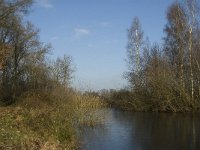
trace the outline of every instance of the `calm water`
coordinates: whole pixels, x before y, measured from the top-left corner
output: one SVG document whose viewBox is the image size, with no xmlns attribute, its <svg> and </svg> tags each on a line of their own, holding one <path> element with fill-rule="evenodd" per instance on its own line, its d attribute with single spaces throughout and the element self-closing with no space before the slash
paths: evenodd
<svg viewBox="0 0 200 150">
<path fill-rule="evenodd" d="M 88 150 L 200 150 L 200 114 L 178 114 L 156 113 L 134 113 L 118 111 L 111 109 L 106 113 L 107 118 L 105 122 L 102 126 L 91 128 L 85 128 L 81 136 L 83 143 L 83 148 L 81 149 Z"/>
</svg>

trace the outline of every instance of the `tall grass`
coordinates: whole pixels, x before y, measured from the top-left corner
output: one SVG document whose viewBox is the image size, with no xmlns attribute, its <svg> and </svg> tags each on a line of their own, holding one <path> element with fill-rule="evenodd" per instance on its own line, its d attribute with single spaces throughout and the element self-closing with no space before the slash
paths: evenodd
<svg viewBox="0 0 200 150">
<path fill-rule="evenodd" d="M 91 126 L 101 122 L 104 117 L 95 112 L 106 105 L 97 97 L 88 95 L 84 95 L 78 92 L 71 90 L 67 90 L 61 87 L 58 87 L 50 92 L 48 91 L 37 91 L 31 92 L 24 94 L 16 104 L 8 107 L 0 107 L 0 149 L 39 149 L 43 150 L 50 149 L 78 149 L 78 140 L 76 135 L 78 128 L 84 125 Z"/>
<path fill-rule="evenodd" d="M 93 126 L 100 123 L 104 120 L 105 114 L 103 112 L 99 111 L 97 111 L 106 106 L 105 102 L 103 101 L 98 97 L 91 95 L 79 95 L 77 94 L 74 98 L 74 109 L 75 117 L 77 118 L 73 119 L 77 122 L 74 122 L 78 125 L 82 125 Z"/>
</svg>

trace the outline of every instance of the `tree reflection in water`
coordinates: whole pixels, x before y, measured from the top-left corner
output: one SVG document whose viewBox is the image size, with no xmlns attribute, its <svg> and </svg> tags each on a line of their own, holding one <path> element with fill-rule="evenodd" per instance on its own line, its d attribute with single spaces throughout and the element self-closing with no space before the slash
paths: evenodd
<svg viewBox="0 0 200 150">
<path fill-rule="evenodd" d="M 112 109 L 108 111 L 107 119 L 104 125 L 92 128 L 86 127 L 82 133 L 81 137 L 84 143 L 83 149 L 90 150 L 162 150 L 193 149 L 200 149 L 200 127 L 200 114 L 187 114 L 155 113 L 147 113 L 139 112 L 135 113 L 118 111 Z"/>
</svg>

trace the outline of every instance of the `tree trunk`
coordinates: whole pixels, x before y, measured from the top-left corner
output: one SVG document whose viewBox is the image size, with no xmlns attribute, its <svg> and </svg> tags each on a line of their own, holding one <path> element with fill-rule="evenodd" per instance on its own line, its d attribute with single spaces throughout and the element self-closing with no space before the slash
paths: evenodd
<svg viewBox="0 0 200 150">
<path fill-rule="evenodd" d="M 191 89 L 191 96 L 192 102 L 194 99 L 194 76 L 193 78 L 194 74 L 193 76 L 192 60 L 192 31 L 193 31 L 192 27 L 190 27 L 189 32 L 189 59 L 190 71 L 190 75 Z"/>
</svg>

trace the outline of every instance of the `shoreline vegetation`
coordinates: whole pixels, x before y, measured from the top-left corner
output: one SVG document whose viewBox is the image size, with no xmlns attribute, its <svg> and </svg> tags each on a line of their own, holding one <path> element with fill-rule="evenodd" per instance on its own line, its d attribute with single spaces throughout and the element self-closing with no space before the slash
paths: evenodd
<svg viewBox="0 0 200 150">
<path fill-rule="evenodd" d="M 29 92 L 20 97 L 18 101 L 14 104 L 9 106 L 0 107 L 0 149 L 39 149 L 43 150 L 50 149 L 79 149 L 81 145 L 77 135 L 81 133 L 81 128 L 84 126 L 89 126 L 91 127 L 103 123 L 104 119 L 104 113 L 99 114 L 95 114 L 97 110 L 106 107 L 106 104 L 97 97 L 89 95 L 84 95 L 76 91 L 71 90 L 60 87 L 51 91 L 51 95 L 49 93 L 50 91 L 35 91 L 31 93 Z"/>
<path fill-rule="evenodd" d="M 153 46 L 147 41 L 143 39 L 143 32 L 138 18 L 136 17 L 128 31 L 127 58 L 128 70 L 124 76 L 129 82 L 130 86 L 129 90 L 103 90 L 99 92 L 88 92 L 82 93 L 72 88 L 70 84 L 74 70 L 71 56 L 66 55 L 51 61 L 47 54 L 51 51 L 51 46 L 43 44 L 39 39 L 39 33 L 32 23 L 24 19 L 30 8 L 33 2 L 32 0 L 16 0 L 10 1 L 4 0 L 0 0 L 0 149 L 39 149 L 43 150 L 50 149 L 79 149 L 81 145 L 77 135 L 80 133 L 83 126 L 94 126 L 103 123 L 106 114 L 100 114 L 95 112 L 110 105 L 123 110 L 136 111 L 171 112 L 194 112 L 200 110 L 200 41 L 200 24 L 197 7 L 193 0 L 186 0 L 186 3 L 175 2 L 169 8 L 167 12 L 167 23 L 164 29 L 165 35 L 163 45 L 153 44 Z"/>
<path fill-rule="evenodd" d="M 196 112 L 200 110 L 200 41 L 199 43 L 200 35 L 200 2 L 193 0 L 186 0 L 184 1 L 176 1 L 170 5 L 166 12 L 166 16 L 167 22 L 164 28 L 164 36 L 161 44 L 152 44 L 144 38 L 144 33 L 138 17 L 135 17 L 128 31 L 127 56 L 126 62 L 128 66 L 128 71 L 123 75 L 129 82 L 129 90 L 121 90 L 117 91 L 113 90 L 105 92 L 105 97 L 111 105 L 127 110 L 138 111 L 172 112 Z"/>
<path fill-rule="evenodd" d="M 152 99 L 151 99 L 147 97 L 146 98 L 141 95 L 140 100 L 137 95 L 129 90 L 122 89 L 120 90 L 115 90 L 107 91 L 106 94 L 100 94 L 102 99 L 104 99 L 109 107 L 119 109 L 123 111 L 142 112 L 161 112 L 172 113 L 176 113 L 181 112 L 179 113 L 194 112 L 200 112 L 200 106 L 199 102 L 194 103 L 196 104 L 196 105 L 189 103 L 187 103 L 183 100 L 170 101 L 167 105 L 163 102 L 156 99 L 158 98 Z"/>
</svg>

